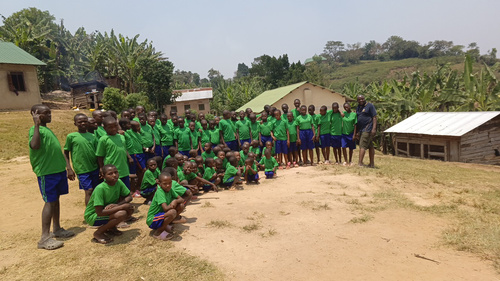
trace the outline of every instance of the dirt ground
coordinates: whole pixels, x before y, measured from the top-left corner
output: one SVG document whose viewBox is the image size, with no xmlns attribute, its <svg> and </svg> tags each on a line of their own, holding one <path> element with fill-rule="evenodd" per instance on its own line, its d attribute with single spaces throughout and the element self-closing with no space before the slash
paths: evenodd
<svg viewBox="0 0 500 281">
<path fill-rule="evenodd" d="M 396 208 L 367 212 L 359 206 L 373 206 L 373 194 L 388 187 L 387 181 L 379 177 L 359 175 L 357 167 L 340 167 L 336 169 L 352 169 L 347 173 L 334 173 L 332 169 L 317 166 L 279 171 L 279 178 L 270 180 L 262 179 L 261 185 L 245 185 L 243 190 L 205 194 L 187 208 L 184 214 L 189 222 L 176 228 L 176 236 L 172 242 L 165 242 L 176 250 L 208 261 L 221 270 L 225 277 L 216 277 L 232 280 L 494 280 L 500 279 L 491 263 L 469 253 L 455 251 L 441 244 L 439 239 L 442 231 L 449 223 L 444 218 L 426 213 Z M 27 158 L 19 158 L 9 162 L 0 162 L 0 187 L 4 213 L 0 218 L 0 277 L 5 280 L 20 279 L 49 279 L 30 274 L 40 258 L 51 256 L 63 259 L 73 252 L 86 251 L 88 267 L 92 268 L 100 260 L 93 254 L 104 246 L 90 243 L 93 231 L 83 225 L 83 192 L 79 190 L 76 182 L 70 182 L 70 194 L 62 197 L 62 225 L 77 231 L 77 236 L 67 241 L 63 249 L 51 252 L 35 249 L 40 230 L 40 213 L 43 203 L 39 194 L 35 176 Z M 156 243 L 166 243 L 151 239 L 145 221 L 147 206 L 137 204 L 139 220 L 124 235 L 132 245 L 139 241 L 149 247 Z M 154 280 L 144 272 L 132 272 L 123 280 Z M 428 203 L 425 198 L 418 197 L 418 190 L 409 189 L 411 193 L 423 204 Z M 138 259 L 145 254 L 139 247 L 132 258 Z M 86 275 L 88 280 L 101 279 L 95 276 Z M 134 203 L 143 203 L 141 199 L 134 199 Z M 80 274 L 72 280 L 84 278 Z M 398 187 L 397 180 L 392 187 Z M 67 272 L 66 278 L 72 279 Z"/>
</svg>

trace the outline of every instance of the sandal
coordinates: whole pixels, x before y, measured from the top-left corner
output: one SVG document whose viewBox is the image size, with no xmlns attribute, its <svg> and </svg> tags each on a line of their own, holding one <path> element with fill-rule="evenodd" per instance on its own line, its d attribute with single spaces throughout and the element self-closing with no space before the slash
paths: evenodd
<svg viewBox="0 0 500 281">
<path fill-rule="evenodd" d="M 58 230 L 52 233 L 54 237 L 59 238 L 66 238 L 74 236 L 75 234 L 74 232 L 66 230 L 63 228 L 59 228 Z"/>
<path fill-rule="evenodd" d="M 159 235 L 157 236 L 153 235 L 153 237 L 159 240 L 166 241 L 171 240 L 173 238 L 173 234 L 169 233 L 165 231 L 164 231 Z"/>
<path fill-rule="evenodd" d="M 39 249 L 54 250 L 59 248 L 63 246 L 65 244 L 61 241 L 58 241 L 54 239 L 50 238 L 49 238 L 42 242 L 39 242 L 37 246 L 38 248 Z"/>
<path fill-rule="evenodd" d="M 125 222 L 122 222 L 120 223 L 115 227 L 120 228 L 128 228 L 131 226 Z"/>
<path fill-rule="evenodd" d="M 300 166 L 296 163 L 298 162 L 293 162 L 293 166 L 295 167 L 299 167 Z"/>
<path fill-rule="evenodd" d="M 291 164 L 289 161 L 286 166 L 286 169 L 290 169 Z"/>
<path fill-rule="evenodd" d="M 108 244 L 112 242 L 114 240 L 111 238 L 106 239 L 102 238 L 98 239 L 94 237 L 94 238 L 91 239 L 91 242 L 99 244 Z"/>
</svg>

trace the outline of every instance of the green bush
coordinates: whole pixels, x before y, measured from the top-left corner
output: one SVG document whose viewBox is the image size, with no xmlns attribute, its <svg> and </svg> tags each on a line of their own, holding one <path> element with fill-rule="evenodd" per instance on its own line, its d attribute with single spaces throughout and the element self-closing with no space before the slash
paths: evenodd
<svg viewBox="0 0 500 281">
<path fill-rule="evenodd" d="M 151 104 L 147 95 L 141 92 L 142 93 L 132 93 L 128 94 L 125 98 L 127 108 L 134 108 L 139 105 L 144 107 L 146 111 L 150 111 L 153 107 Z"/>
<path fill-rule="evenodd" d="M 206 115 L 205 113 L 205 118 L 207 121 L 214 120 L 215 116 L 213 114 L 207 113 Z"/>
<path fill-rule="evenodd" d="M 118 113 L 119 113 L 124 109 L 126 108 L 127 104 L 126 104 L 124 92 L 117 88 L 108 87 L 104 90 L 103 94 L 103 98 L 102 102 L 103 104 L 103 108 L 107 110 L 112 110 Z"/>
</svg>

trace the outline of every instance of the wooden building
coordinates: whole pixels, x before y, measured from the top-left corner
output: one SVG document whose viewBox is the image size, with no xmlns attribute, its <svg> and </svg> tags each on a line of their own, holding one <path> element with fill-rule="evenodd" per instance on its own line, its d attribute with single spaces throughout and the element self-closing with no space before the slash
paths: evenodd
<svg viewBox="0 0 500 281">
<path fill-rule="evenodd" d="M 103 95 L 104 89 L 109 85 L 103 80 L 94 80 L 86 82 L 76 83 L 70 85 L 71 89 L 71 93 L 73 102 L 73 106 L 84 109 L 89 109 L 93 108 L 96 109 L 100 107 Z"/>
<path fill-rule="evenodd" d="M 211 113 L 210 102 L 212 100 L 213 96 L 212 88 L 199 88 L 195 89 L 174 90 L 172 94 L 176 96 L 174 104 L 165 105 L 164 108 L 166 114 L 169 115 L 170 111 L 176 111 L 180 115 L 184 115 L 185 110 L 189 109 L 193 109 L 200 113 L 205 113 L 203 114 Z"/>
<path fill-rule="evenodd" d="M 41 98 L 37 73 L 37 66 L 47 65 L 14 44 L 9 42 L 0 42 L 0 110 L 23 110 L 30 109 L 32 105 L 42 103 Z"/>
<path fill-rule="evenodd" d="M 290 110 L 294 108 L 293 101 L 297 99 L 301 100 L 301 105 L 315 105 L 316 111 L 319 115 L 319 110 L 322 105 L 326 105 L 329 110 L 333 102 L 337 102 L 342 110 L 343 103 L 352 101 L 352 99 L 324 87 L 306 81 L 270 90 L 264 92 L 250 101 L 246 104 L 240 107 L 237 111 L 246 110 L 246 108 L 250 108 L 255 112 L 262 112 L 265 105 L 273 106 L 281 110 L 281 105 L 284 103 L 288 104 Z"/>
<path fill-rule="evenodd" d="M 437 159 L 449 161 L 500 165 L 500 112 L 423 112 L 417 113 L 383 132 L 393 134 L 393 140 L 396 156 L 415 157 L 425 159 Z"/>
</svg>

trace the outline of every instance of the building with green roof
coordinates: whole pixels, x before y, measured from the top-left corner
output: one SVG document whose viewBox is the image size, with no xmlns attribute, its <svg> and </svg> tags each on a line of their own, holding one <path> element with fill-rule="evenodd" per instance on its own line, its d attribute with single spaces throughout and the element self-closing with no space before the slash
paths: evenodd
<svg viewBox="0 0 500 281">
<path fill-rule="evenodd" d="M 323 105 L 327 106 L 330 110 L 333 102 L 337 102 L 342 106 L 346 101 L 351 101 L 353 100 L 329 89 L 306 81 L 266 91 L 239 108 L 237 111 L 245 110 L 246 108 L 250 108 L 255 112 L 262 112 L 265 105 L 269 105 L 281 109 L 281 105 L 284 103 L 288 104 L 289 108 L 293 109 L 293 103 L 295 99 L 299 99 L 303 105 L 315 105 L 317 111 L 319 114 L 319 108 Z"/>
<path fill-rule="evenodd" d="M 44 63 L 17 46 L 10 42 L 0 42 L 0 98 L 2 102 L 0 104 L 0 110 L 18 110 L 29 109 L 32 105 L 41 103 L 41 99 L 36 67 L 46 65 Z"/>
</svg>

